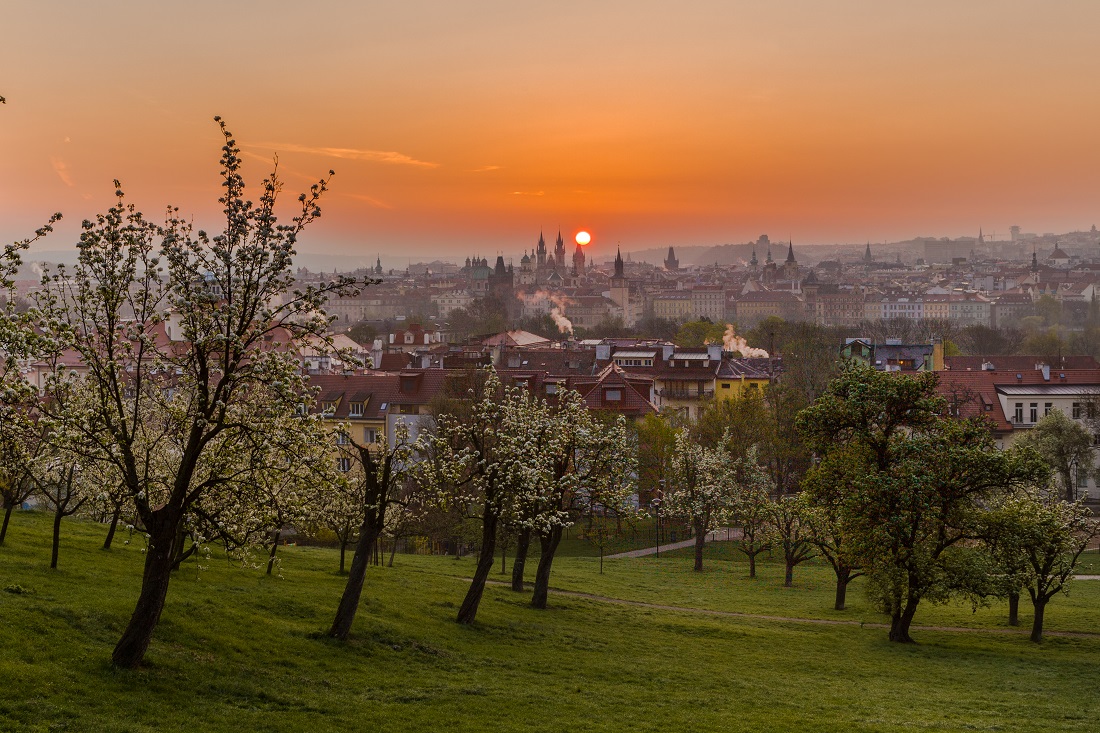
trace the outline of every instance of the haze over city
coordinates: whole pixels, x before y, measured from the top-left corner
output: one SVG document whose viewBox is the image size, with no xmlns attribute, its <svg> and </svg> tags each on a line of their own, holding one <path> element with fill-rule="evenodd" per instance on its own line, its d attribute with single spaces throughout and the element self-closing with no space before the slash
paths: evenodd
<svg viewBox="0 0 1100 733">
<path fill-rule="evenodd" d="M 534 245 L 539 233 L 592 231 L 595 255 L 646 248 L 746 242 L 763 232 L 804 244 L 902 240 L 917 236 L 1004 235 L 1011 223 L 1038 232 L 1086 229 L 1092 224 L 1100 156 L 1093 129 L 1100 110 L 1093 84 L 1100 66 L 1093 41 L 1100 5 L 1089 2 L 1042 3 L 712 2 L 565 2 L 543 5 L 490 2 L 328 3 L 306 9 L 295 3 L 188 3 L 174 8 L 170 20 L 157 5 L 126 1 L 104 4 L 13 2 L 5 6 L 1 134 L 0 211 L 6 241 L 23 237 L 57 209 L 67 217 L 43 248 L 68 248 L 80 222 L 109 206 L 116 177 L 146 214 L 174 204 L 201 224 L 217 212 L 216 113 L 225 117 L 245 150 L 251 180 L 258 182 L 277 153 L 288 190 L 302 190 L 332 167 L 338 172 L 321 221 L 302 244 L 302 252 L 411 257 L 518 254 Z"/>
</svg>

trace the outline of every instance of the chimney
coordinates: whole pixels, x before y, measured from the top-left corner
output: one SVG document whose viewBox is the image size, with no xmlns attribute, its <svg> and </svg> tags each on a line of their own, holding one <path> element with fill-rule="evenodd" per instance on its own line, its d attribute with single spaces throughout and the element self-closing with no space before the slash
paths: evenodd
<svg viewBox="0 0 1100 733">
<path fill-rule="evenodd" d="M 994 371 L 994 364 L 989 361 L 983 361 L 981 368 L 984 371 Z"/>
<path fill-rule="evenodd" d="M 599 343 L 596 347 L 596 360 L 605 361 L 611 359 L 611 351 L 612 347 L 611 344 Z"/>
<path fill-rule="evenodd" d="M 1050 381 L 1050 365 L 1042 365 L 1042 372 L 1044 381 Z"/>
<path fill-rule="evenodd" d="M 675 346 L 672 344 L 666 343 L 661 345 L 662 351 L 662 357 L 665 361 L 669 360 L 672 356 L 674 352 Z"/>
<path fill-rule="evenodd" d="M 708 358 L 712 363 L 722 361 L 723 344 L 720 343 L 716 344 L 708 344 L 707 347 Z"/>
</svg>

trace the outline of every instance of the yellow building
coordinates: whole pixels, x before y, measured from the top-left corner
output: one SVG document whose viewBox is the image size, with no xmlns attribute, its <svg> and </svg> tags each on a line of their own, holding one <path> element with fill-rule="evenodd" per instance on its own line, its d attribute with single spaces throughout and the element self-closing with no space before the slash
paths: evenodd
<svg viewBox="0 0 1100 733">
<path fill-rule="evenodd" d="M 766 365 L 758 362 L 767 362 L 767 359 L 723 359 L 714 379 L 716 383 L 715 394 L 716 399 L 737 399 L 750 394 L 763 394 L 764 389 L 771 382 L 770 373 Z"/>
</svg>

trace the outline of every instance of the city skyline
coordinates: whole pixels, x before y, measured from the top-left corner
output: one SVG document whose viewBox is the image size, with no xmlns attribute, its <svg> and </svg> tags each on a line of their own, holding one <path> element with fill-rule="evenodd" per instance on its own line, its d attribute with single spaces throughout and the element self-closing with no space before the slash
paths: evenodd
<svg viewBox="0 0 1100 733">
<path fill-rule="evenodd" d="M 255 187 L 278 154 L 288 202 L 331 167 L 337 170 L 322 218 L 301 244 L 302 253 L 413 258 L 519 255 L 545 235 L 592 232 L 595 258 L 656 247 L 744 243 L 763 233 L 801 245 L 896 241 L 922 236 L 1006 236 L 1011 223 L 1035 232 L 1085 230 L 1095 223 L 1093 193 L 1100 182 L 1100 155 L 1090 130 L 1100 105 L 1089 93 L 1100 66 L 1088 44 L 1100 12 L 1093 4 L 926 3 L 918 7 L 883 7 L 875 3 L 698 3 L 672 11 L 659 3 L 564 3 L 540 9 L 486 2 L 454 6 L 423 2 L 383 8 L 340 2 L 303 14 L 289 3 L 267 3 L 261 16 L 249 5 L 191 4 L 167 16 L 156 7 L 118 1 L 106 12 L 74 3 L 18 4 L 10 10 L 0 113 L 0 205 L 6 242 L 28 235 L 57 209 L 67 217 L 41 247 L 62 250 L 74 243 L 80 222 L 109 206 L 115 177 L 148 217 L 173 204 L 202 226 L 217 215 L 217 113 L 227 118 L 247 159 L 247 176 Z"/>
</svg>

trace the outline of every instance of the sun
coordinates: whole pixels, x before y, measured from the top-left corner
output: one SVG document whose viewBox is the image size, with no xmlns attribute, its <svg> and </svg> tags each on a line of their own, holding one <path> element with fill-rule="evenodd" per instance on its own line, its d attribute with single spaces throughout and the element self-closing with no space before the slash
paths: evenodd
<svg viewBox="0 0 1100 733">
<path fill-rule="evenodd" d="M 576 236 L 576 241 L 578 245 L 586 245 L 590 243 L 591 237 L 589 233 L 585 231 L 579 231 Z"/>
</svg>

